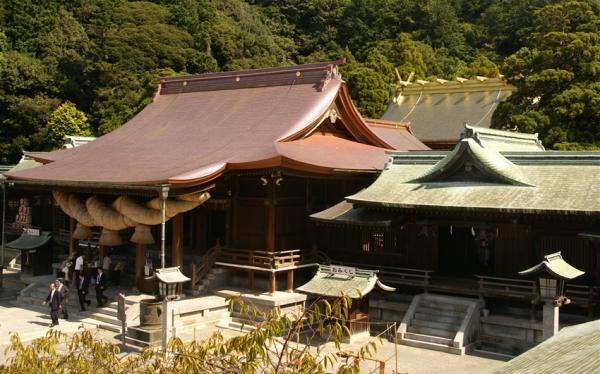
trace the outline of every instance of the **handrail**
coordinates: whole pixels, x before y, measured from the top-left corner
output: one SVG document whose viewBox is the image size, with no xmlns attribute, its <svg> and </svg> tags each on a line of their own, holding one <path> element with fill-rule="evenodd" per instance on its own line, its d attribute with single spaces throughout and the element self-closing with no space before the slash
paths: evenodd
<svg viewBox="0 0 600 374">
<path fill-rule="evenodd" d="M 220 262 L 242 265 L 245 265 L 268 269 L 274 269 L 300 265 L 308 262 L 313 257 L 307 250 L 299 249 L 284 250 L 271 252 L 262 250 L 255 250 L 227 247 L 221 247 L 219 259 Z"/>
<path fill-rule="evenodd" d="M 212 268 L 220 252 L 221 247 L 217 243 L 217 245 L 209 249 L 205 255 L 201 258 L 199 266 L 194 263 L 190 264 L 190 287 L 195 290 L 197 289 L 201 281 Z"/>
<path fill-rule="evenodd" d="M 536 292 L 536 285 L 535 281 L 522 279 L 505 278 L 479 275 L 474 276 L 478 278 L 479 292 L 484 294 L 489 293 L 507 296 L 514 296 L 518 295 L 524 297 L 533 297 Z"/>
<path fill-rule="evenodd" d="M 378 266 L 365 264 L 361 264 L 349 262 L 339 262 L 333 261 L 333 263 L 337 263 L 341 265 L 353 266 L 367 269 L 378 270 L 380 279 L 386 283 L 400 285 L 417 286 L 427 288 L 431 283 L 431 276 L 432 270 L 384 266 Z"/>
</svg>

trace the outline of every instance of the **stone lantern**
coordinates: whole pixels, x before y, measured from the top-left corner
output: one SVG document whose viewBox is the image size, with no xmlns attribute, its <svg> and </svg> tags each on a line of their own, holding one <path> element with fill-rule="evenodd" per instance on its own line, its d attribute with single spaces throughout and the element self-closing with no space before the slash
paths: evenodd
<svg viewBox="0 0 600 374">
<path fill-rule="evenodd" d="M 552 336 L 558 332 L 559 322 L 559 313 L 558 308 L 571 302 L 565 295 L 565 281 L 571 280 L 584 274 L 585 273 L 568 264 L 562 257 L 560 252 L 556 252 L 545 256 L 543 261 L 536 265 L 518 273 L 523 276 L 537 277 L 537 296 L 536 300 L 543 303 L 543 338 L 546 339 Z"/>
<path fill-rule="evenodd" d="M 155 276 L 158 280 L 158 284 L 159 294 L 162 300 L 171 300 L 176 298 L 179 294 L 181 290 L 181 285 L 185 282 L 187 282 L 191 280 L 181 272 L 179 267 L 171 267 L 167 268 L 156 269 Z"/>
</svg>

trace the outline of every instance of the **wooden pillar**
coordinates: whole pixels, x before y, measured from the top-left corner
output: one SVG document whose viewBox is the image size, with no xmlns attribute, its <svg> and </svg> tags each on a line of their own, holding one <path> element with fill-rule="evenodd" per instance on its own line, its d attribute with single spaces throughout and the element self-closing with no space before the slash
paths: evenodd
<svg viewBox="0 0 600 374">
<path fill-rule="evenodd" d="M 138 289 L 142 288 L 141 284 L 144 278 L 144 269 L 146 258 L 146 249 L 144 244 L 136 244 L 135 268 L 135 283 Z"/>
<path fill-rule="evenodd" d="M 287 291 L 291 292 L 293 291 L 294 279 L 294 272 L 295 271 L 291 270 L 287 272 Z"/>
<path fill-rule="evenodd" d="M 276 273 L 274 272 L 270 272 L 269 275 L 269 293 L 274 293 L 276 290 Z"/>
<path fill-rule="evenodd" d="M 70 218 L 69 221 L 69 252 L 70 256 L 71 256 L 75 255 L 78 251 L 78 246 L 79 242 L 78 239 L 73 238 L 73 234 L 76 226 L 76 222 L 74 218 Z"/>
<path fill-rule="evenodd" d="M 171 266 L 183 266 L 183 214 L 178 214 L 172 218 L 172 241 L 171 245 L 172 251 L 171 262 Z"/>
<path fill-rule="evenodd" d="M 248 270 L 248 288 L 251 290 L 255 289 L 254 288 L 254 273 L 251 269 L 249 272 Z"/>
<path fill-rule="evenodd" d="M 266 203 L 267 224 L 266 227 L 266 251 L 271 252 L 275 252 L 275 205 L 273 200 L 267 200 Z"/>
<path fill-rule="evenodd" d="M 107 247 L 102 245 L 99 245 L 98 248 L 98 252 L 99 262 L 97 266 L 102 267 L 103 263 L 103 260 L 105 256 L 107 251 Z"/>
</svg>

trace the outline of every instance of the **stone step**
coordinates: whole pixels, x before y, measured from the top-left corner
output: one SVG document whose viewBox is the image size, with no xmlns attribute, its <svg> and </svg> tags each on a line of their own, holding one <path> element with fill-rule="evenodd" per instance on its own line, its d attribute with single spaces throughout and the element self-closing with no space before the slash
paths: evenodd
<svg viewBox="0 0 600 374">
<path fill-rule="evenodd" d="M 144 348 L 151 346 L 152 345 L 148 342 L 136 339 L 132 337 L 128 336 L 125 337 L 126 344 L 129 344 L 137 347 Z M 119 341 L 121 338 L 122 337 L 119 337 Z"/>
<path fill-rule="evenodd" d="M 429 320 L 425 320 L 417 319 L 413 318 L 410 323 L 410 325 L 415 326 L 429 328 L 433 328 L 450 332 L 455 334 L 461 326 L 456 324 L 450 323 L 438 322 Z"/>
<path fill-rule="evenodd" d="M 121 321 L 120 321 L 115 317 L 102 313 L 100 313 L 96 311 L 95 311 L 88 314 L 88 318 L 96 320 L 101 322 L 106 323 L 120 327 L 121 325 Z"/>
<path fill-rule="evenodd" d="M 378 300 L 374 302 L 369 302 L 369 307 L 372 308 L 377 308 L 398 311 L 404 312 L 409 309 L 410 303 L 406 302 L 391 301 L 385 300 L 384 300 Z"/>
<path fill-rule="evenodd" d="M 425 306 L 420 304 L 416 309 L 415 313 L 420 313 L 439 316 L 463 319 L 465 315 L 465 311 L 454 311 L 454 310 L 434 308 L 429 306 Z"/>
<path fill-rule="evenodd" d="M 422 320 L 427 321 L 441 322 L 451 324 L 455 324 L 460 325 L 464 319 L 464 315 L 459 316 L 456 317 L 444 315 L 428 313 L 421 312 L 417 311 L 414 315 L 414 319 Z"/>
<path fill-rule="evenodd" d="M 462 304 L 447 302 L 439 301 L 425 298 L 420 301 L 420 306 L 433 309 L 451 311 L 460 312 L 464 312 L 467 310 L 468 306 Z"/>
<path fill-rule="evenodd" d="M 451 346 L 453 341 L 452 339 L 429 335 L 406 332 L 404 335 L 404 338 L 426 342 L 435 343 L 437 344 Z"/>
<path fill-rule="evenodd" d="M 233 321 L 232 321 L 227 324 L 228 328 L 235 331 L 246 332 L 250 332 L 256 330 L 256 327 L 252 325 L 245 323 Z"/>
<path fill-rule="evenodd" d="M 426 335 L 436 336 L 445 338 L 454 339 L 456 332 L 453 332 L 434 328 L 418 326 L 408 325 L 407 331 L 409 332 Z"/>
<path fill-rule="evenodd" d="M 459 355 L 464 355 L 464 348 L 457 348 L 443 344 L 440 344 L 410 339 L 400 339 L 398 342 L 399 344 L 413 347 L 426 349 L 454 354 Z"/>
</svg>

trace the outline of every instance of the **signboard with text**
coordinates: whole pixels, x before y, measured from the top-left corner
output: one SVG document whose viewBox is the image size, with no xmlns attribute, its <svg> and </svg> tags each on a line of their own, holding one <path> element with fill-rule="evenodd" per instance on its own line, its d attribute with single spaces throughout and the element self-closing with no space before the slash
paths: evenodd
<svg viewBox="0 0 600 374">
<path fill-rule="evenodd" d="M 40 230 L 41 229 L 25 228 L 24 229 L 25 233 L 30 236 L 39 236 L 41 235 Z"/>
<path fill-rule="evenodd" d="M 330 274 L 341 275 L 352 276 L 352 277 L 356 275 L 356 268 L 352 267 L 343 266 L 337 265 L 331 265 L 330 270 Z"/>
</svg>

